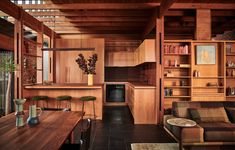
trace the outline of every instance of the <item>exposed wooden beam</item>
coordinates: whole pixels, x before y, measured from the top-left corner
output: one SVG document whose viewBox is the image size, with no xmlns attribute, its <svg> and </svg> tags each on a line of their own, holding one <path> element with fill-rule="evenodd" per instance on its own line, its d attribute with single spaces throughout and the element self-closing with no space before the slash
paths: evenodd
<svg viewBox="0 0 235 150">
<path fill-rule="evenodd" d="M 143 38 L 141 39 L 145 39 L 146 35 L 148 35 L 154 28 L 156 23 L 156 19 L 158 15 L 159 11 L 159 8 L 155 8 L 153 13 L 150 19 L 144 29 L 141 37 Z"/>
<path fill-rule="evenodd" d="M 123 35 L 128 34 L 134 34 L 139 33 L 142 31 L 140 30 L 122 30 L 124 31 L 120 30 L 112 30 L 114 31 L 105 30 L 101 31 L 103 30 L 93 30 L 95 31 L 89 30 L 82 30 L 84 31 L 76 30 L 67 31 L 69 30 L 64 30 L 62 31 L 56 31 L 57 34 L 65 33 L 68 34 L 125 34 Z"/>
<path fill-rule="evenodd" d="M 235 3 L 175 3 L 169 8 L 172 9 L 229 9 L 234 10 L 235 6 Z"/>
<path fill-rule="evenodd" d="M 83 17 L 85 18 L 81 17 L 76 17 L 70 18 L 61 17 L 57 18 L 36 18 L 40 21 L 47 22 L 105 22 L 109 21 L 116 22 L 144 22 L 148 20 L 148 18 L 144 17 L 145 18 L 139 17 Z"/>
<path fill-rule="evenodd" d="M 160 3 L 123 3 L 73 3 L 69 4 L 29 4 L 19 5 L 21 6 L 25 9 L 54 9 L 65 10 L 63 9 L 70 10 L 84 10 L 97 9 L 95 10 L 102 9 L 112 9 L 110 10 L 117 9 L 150 9 L 160 5 Z"/>
<path fill-rule="evenodd" d="M 13 3 L 9 0 L 2 0 L 0 3 L 0 10 L 16 19 L 21 20 L 19 19 L 23 20 L 23 23 L 27 26 L 36 31 L 40 31 L 41 30 L 42 22 L 38 21 L 37 19 L 30 15 L 18 6 Z M 49 36 L 52 36 L 47 32 L 45 33 Z M 12 21 L 14 21 L 13 19 Z"/>
<path fill-rule="evenodd" d="M 178 0 L 162 0 L 160 4 L 159 12 L 159 16 L 158 17 L 160 18 L 165 15 L 165 14 L 171 6 L 171 5 L 177 1 Z"/>
<path fill-rule="evenodd" d="M 143 27 L 145 24 L 145 22 L 116 22 L 109 21 L 105 22 L 71 22 L 73 23 L 67 22 L 45 22 L 46 25 L 50 27 L 95 27 L 93 26 L 98 27 L 103 26 L 112 27 L 112 26 L 116 27 L 120 26 L 121 27 Z"/>
<path fill-rule="evenodd" d="M 101 11 L 99 10 L 95 10 L 83 11 L 85 10 L 75 11 L 71 10 L 71 11 L 62 12 L 58 11 L 50 12 L 51 11 L 43 12 L 33 12 L 29 11 L 28 13 L 29 13 L 34 16 L 71 16 L 86 16 L 84 17 L 93 16 L 104 16 L 108 17 L 109 16 L 113 17 L 113 16 L 117 17 L 126 16 L 130 17 L 133 16 L 146 16 L 150 15 L 150 11 L 136 10 L 105 10 Z"/>
<path fill-rule="evenodd" d="M 161 3 L 71 3 L 69 4 L 29 4 L 19 5 L 21 6 L 25 9 L 47 9 L 74 10 L 82 10 L 101 9 L 107 9 L 105 10 L 112 9 L 110 10 L 117 9 L 149 9 L 154 8 L 161 5 L 159 4 Z M 172 9 L 231 9 L 231 10 L 235 8 L 235 3 L 175 3 L 169 8 Z"/>
<path fill-rule="evenodd" d="M 10 0 L 1 0 L 0 5 L 0 10 L 9 15 L 17 19 L 21 18 L 20 17 L 20 11 L 21 11 L 19 7 L 11 2 Z"/>
<path fill-rule="evenodd" d="M 58 31 L 62 31 L 66 30 L 70 31 L 73 30 L 86 31 L 90 31 L 88 30 L 94 31 L 107 30 L 105 31 L 120 30 L 140 30 L 143 28 L 137 27 L 133 27 L 129 28 L 123 27 L 99 27 L 93 26 L 95 27 L 54 27 L 53 30 Z"/>
<path fill-rule="evenodd" d="M 235 16 L 235 11 L 234 10 L 230 11 L 232 10 L 227 11 L 229 10 L 211 10 L 211 16 L 222 16 L 220 17 L 227 16 L 232 16 L 230 17 Z"/>
<path fill-rule="evenodd" d="M 145 39 L 146 35 L 148 35 L 156 26 L 155 27 L 156 23 L 156 19 L 157 17 L 161 18 L 167 11 L 176 0 L 162 0 L 160 4 L 160 7 L 158 9 L 156 8 L 153 13 L 149 21 L 144 29 L 143 33 L 142 34 L 142 38 Z"/>
</svg>

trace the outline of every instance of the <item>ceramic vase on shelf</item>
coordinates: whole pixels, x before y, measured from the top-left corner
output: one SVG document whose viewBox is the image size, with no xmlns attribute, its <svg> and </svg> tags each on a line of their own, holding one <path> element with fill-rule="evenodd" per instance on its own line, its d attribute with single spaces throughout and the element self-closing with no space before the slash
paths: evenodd
<svg viewBox="0 0 235 150">
<path fill-rule="evenodd" d="M 93 74 L 88 74 L 88 84 L 89 86 L 93 85 Z"/>
<path fill-rule="evenodd" d="M 26 101 L 26 99 L 14 99 L 15 107 L 16 124 L 16 127 L 21 127 L 25 125 L 23 118 L 24 114 L 23 107 L 23 105 Z"/>
</svg>

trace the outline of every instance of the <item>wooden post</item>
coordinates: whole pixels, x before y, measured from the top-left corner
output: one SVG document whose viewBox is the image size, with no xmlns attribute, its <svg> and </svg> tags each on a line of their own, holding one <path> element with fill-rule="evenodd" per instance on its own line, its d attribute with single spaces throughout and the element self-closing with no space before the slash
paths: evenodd
<svg viewBox="0 0 235 150">
<path fill-rule="evenodd" d="M 14 82 L 14 98 L 22 98 L 22 77 L 23 73 L 22 66 L 22 60 L 23 42 L 23 26 L 22 19 L 17 20 L 16 18 L 14 28 L 14 61 L 16 65 L 15 77 Z"/>
<path fill-rule="evenodd" d="M 36 63 L 37 69 L 36 67 L 37 71 L 37 83 L 42 83 L 43 81 L 43 55 L 42 51 L 43 45 L 43 24 L 41 23 L 39 30 L 37 32 L 37 56 L 42 56 L 40 57 L 35 58 L 37 59 L 37 65 Z"/>
<path fill-rule="evenodd" d="M 163 51 L 162 53 L 164 38 L 164 17 L 161 17 L 156 19 L 156 53 L 156 113 L 158 118 L 157 119 L 157 123 L 161 123 L 162 121 L 163 107 L 163 103 L 162 98 L 163 100 L 162 89 L 162 61 Z"/>
<path fill-rule="evenodd" d="M 197 9 L 196 16 L 196 30 L 195 39 L 200 40 L 211 40 L 211 10 L 209 9 Z"/>
</svg>

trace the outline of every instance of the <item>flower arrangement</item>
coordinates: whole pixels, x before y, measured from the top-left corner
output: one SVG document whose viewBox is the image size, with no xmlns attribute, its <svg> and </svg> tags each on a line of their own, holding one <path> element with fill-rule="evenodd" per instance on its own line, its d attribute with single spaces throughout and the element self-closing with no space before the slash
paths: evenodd
<svg viewBox="0 0 235 150">
<path fill-rule="evenodd" d="M 98 60 L 97 54 L 94 54 L 91 56 L 86 60 L 83 55 L 84 54 L 80 54 L 77 56 L 79 56 L 76 60 L 77 64 L 78 64 L 80 69 L 85 73 L 83 74 L 96 74 L 95 69 L 97 60 Z"/>
</svg>

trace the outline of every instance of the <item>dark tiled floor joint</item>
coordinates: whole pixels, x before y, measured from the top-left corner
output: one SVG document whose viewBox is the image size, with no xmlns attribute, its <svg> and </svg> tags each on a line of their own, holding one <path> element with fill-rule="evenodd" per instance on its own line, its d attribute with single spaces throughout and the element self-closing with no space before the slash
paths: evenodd
<svg viewBox="0 0 235 150">
<path fill-rule="evenodd" d="M 173 138 L 172 138 L 165 132 L 161 126 L 153 125 L 134 125 L 132 116 L 127 106 L 118 106 L 113 107 L 109 106 L 110 107 L 104 107 L 103 119 L 104 120 L 100 121 L 93 122 L 93 130 L 91 150 L 131 150 L 131 143 L 164 143 L 175 142 Z"/>
</svg>

